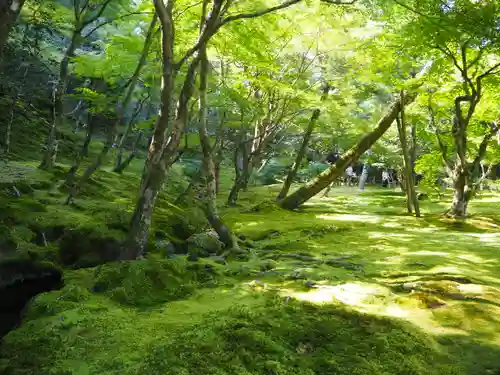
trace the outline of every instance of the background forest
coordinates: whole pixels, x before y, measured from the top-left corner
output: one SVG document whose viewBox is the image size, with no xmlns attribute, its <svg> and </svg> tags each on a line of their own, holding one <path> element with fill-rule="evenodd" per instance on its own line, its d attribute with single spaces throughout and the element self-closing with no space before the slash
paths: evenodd
<svg viewBox="0 0 500 375">
<path fill-rule="evenodd" d="M 499 189 L 500 153 L 500 4 L 493 0 L 0 0 L 0 336 L 0 374 L 304 374 L 500 374 L 498 360 L 500 337 Z"/>
</svg>

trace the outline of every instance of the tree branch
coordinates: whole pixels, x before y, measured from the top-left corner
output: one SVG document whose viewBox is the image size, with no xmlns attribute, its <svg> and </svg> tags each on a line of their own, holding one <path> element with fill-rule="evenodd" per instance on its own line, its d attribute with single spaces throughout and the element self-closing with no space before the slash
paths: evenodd
<svg viewBox="0 0 500 375">
<path fill-rule="evenodd" d="M 288 0 L 283 3 L 279 5 L 258 11 L 250 13 L 244 13 L 232 16 L 229 16 L 222 20 L 219 27 L 233 21 L 244 19 L 256 18 L 273 12 L 287 8 L 298 3 L 303 0 Z M 327 0 L 322 1 L 327 2 Z"/>
<path fill-rule="evenodd" d="M 106 25 L 108 25 L 116 21 L 118 21 L 124 19 L 133 15 L 141 15 L 150 14 L 150 12 L 131 12 L 116 18 L 105 21 L 102 23 L 98 25 L 89 31 L 84 37 L 85 38 L 89 37 L 89 36 L 102 27 Z"/>
<path fill-rule="evenodd" d="M 84 22 L 83 21 L 82 27 L 85 27 L 89 25 L 101 17 L 107 7 L 111 2 L 113 0 L 105 0 L 103 4 L 101 6 L 98 12 L 95 16 Z"/>
<path fill-rule="evenodd" d="M 484 136 L 482 141 L 478 149 L 478 152 L 471 165 L 470 169 L 471 173 L 476 170 L 479 166 L 481 162 L 484 158 L 486 154 L 488 144 L 496 133 L 498 132 L 498 128 L 494 123 L 490 125 L 490 131 Z"/>
</svg>

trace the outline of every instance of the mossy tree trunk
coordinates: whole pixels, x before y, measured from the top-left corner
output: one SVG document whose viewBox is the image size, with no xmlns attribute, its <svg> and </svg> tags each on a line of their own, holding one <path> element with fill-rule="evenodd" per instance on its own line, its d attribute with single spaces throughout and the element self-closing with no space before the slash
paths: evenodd
<svg viewBox="0 0 500 375">
<path fill-rule="evenodd" d="M 89 147 L 93 134 L 94 121 L 92 121 L 90 108 L 89 107 L 86 135 L 82 147 L 73 164 L 67 174 L 64 186 L 72 188 L 76 175 L 77 170 L 78 170 L 83 159 L 87 157 L 89 151 Z"/>
<path fill-rule="evenodd" d="M 60 65 L 59 75 L 53 90 L 53 118 L 45 146 L 45 149 L 39 169 L 49 170 L 54 166 L 57 155 L 57 132 L 62 126 L 64 118 L 63 98 L 66 93 L 69 76 L 69 64 L 70 60 L 80 43 L 81 35 L 80 36 L 81 30 L 79 26 L 73 30 L 70 44 L 66 50 Z"/>
<path fill-rule="evenodd" d="M 239 142 L 236 147 L 234 153 L 233 160 L 235 171 L 235 176 L 234 181 L 229 194 L 227 202 L 228 206 L 235 206 L 237 203 L 239 192 L 244 188 L 245 184 L 249 179 L 249 157 L 248 142 L 247 138 L 246 129 L 242 129 L 239 138 Z"/>
<path fill-rule="evenodd" d="M 308 147 L 310 139 L 315 128 L 316 124 L 321 112 L 319 108 L 314 109 L 305 132 L 299 149 L 295 160 L 293 165 L 289 172 L 281 190 L 276 200 L 280 200 L 286 197 L 299 169 Z M 328 83 L 324 83 L 322 91 L 322 101 L 326 100 L 330 87 Z"/>
<path fill-rule="evenodd" d="M 78 192 L 87 182 L 91 177 L 100 167 L 104 162 L 110 150 L 113 148 L 119 128 L 125 116 L 126 110 L 130 103 L 142 70 L 146 64 L 149 51 L 153 41 L 157 22 L 157 17 L 155 13 L 151 22 L 141 54 L 139 61 L 126 89 L 124 98 L 116 114 L 116 122 L 107 131 L 106 140 L 101 151 L 90 166 L 86 169 L 84 173 L 78 181 L 72 188 L 66 202 L 71 202 L 78 193 Z"/>
<path fill-rule="evenodd" d="M 218 212 L 216 197 L 216 169 L 214 160 L 213 151 L 207 129 L 207 92 L 209 69 L 209 63 L 205 47 L 200 52 L 200 74 L 199 97 L 199 132 L 200 142 L 203 153 L 203 173 L 205 182 L 204 207 L 205 214 L 211 226 L 217 233 L 221 241 L 225 246 L 228 251 L 238 250 L 239 248 L 237 239 L 230 229 L 223 221 Z M 207 1 L 205 1 L 203 14 L 205 14 Z"/>
<path fill-rule="evenodd" d="M 364 152 L 368 150 L 389 128 L 396 119 L 401 109 L 401 100 L 399 97 L 390 107 L 388 111 L 378 123 L 375 129 L 361 138 L 358 143 L 343 155 L 333 164 L 326 170 L 309 182 L 305 184 L 293 193 L 280 202 L 280 206 L 286 209 L 295 209 L 327 187 L 332 182 L 341 175 L 348 166 L 354 164 Z M 416 94 L 410 94 L 404 96 L 404 104 L 409 104 L 416 98 Z"/>
<path fill-rule="evenodd" d="M 99 20 L 113 0 L 106 0 L 95 6 L 89 6 L 88 2 L 73 1 L 72 5 L 74 18 L 70 44 L 66 50 L 60 64 L 59 76 L 53 90 L 53 119 L 46 142 L 44 154 L 39 168 L 44 169 L 51 169 L 55 163 L 58 148 L 57 137 L 57 132 L 60 128 L 64 120 L 63 104 L 63 100 L 66 93 L 69 76 L 69 63 L 79 45 L 84 40 L 94 33 L 101 27 L 109 23 L 108 21 L 101 22 L 100 24 L 92 28 L 86 35 L 82 35 L 83 30 L 88 26 Z"/>
<path fill-rule="evenodd" d="M 420 217 L 420 208 L 415 189 L 415 185 L 413 173 L 413 168 L 411 160 L 411 154 L 410 150 L 412 146 L 408 147 L 405 116 L 405 109 L 403 104 L 401 107 L 400 116 L 396 119 L 397 123 L 399 138 L 403 156 L 403 166 L 404 172 L 406 201 L 408 213 L 412 213 L 414 209 L 416 217 Z M 402 91 L 401 96 L 401 102 L 404 102 L 404 94 Z"/>
<path fill-rule="evenodd" d="M 122 162 L 124 148 L 128 137 L 133 128 L 135 120 L 142 110 L 144 102 L 148 99 L 144 97 L 142 100 L 138 101 L 135 109 L 133 115 L 128 122 L 125 130 L 120 138 L 120 140 L 116 148 L 116 155 L 115 166 L 113 171 L 116 172 L 120 169 Z"/>
<path fill-rule="evenodd" d="M 283 4 L 252 13 L 247 13 L 225 16 L 229 4 L 224 1 L 214 1 L 210 11 L 197 41 L 176 63 L 174 59 L 174 22 L 173 13 L 175 2 L 171 0 L 165 3 L 161 0 L 154 0 L 155 9 L 162 27 L 162 74 L 163 84 L 161 94 L 161 112 L 156 123 L 142 177 L 136 206 L 133 214 L 127 243 L 121 256 L 122 259 L 133 259 L 143 256 L 147 247 L 152 214 L 157 196 L 165 181 L 166 173 L 175 159 L 182 135 L 184 129 L 188 119 L 188 105 L 192 95 L 194 83 L 195 73 L 200 61 L 199 53 L 222 26 L 236 20 L 259 17 L 272 12 L 289 7 L 299 2 L 300 0 L 289 1 Z M 179 97 L 175 116 L 171 116 L 173 110 L 175 79 L 182 65 L 191 59 Z M 170 130 L 168 140 L 166 130 Z"/>
<path fill-rule="evenodd" d="M 10 33 L 24 4 L 25 0 L 0 0 L 0 62 L 2 61 L 3 55 L 3 51 L 8 39 Z"/>
</svg>

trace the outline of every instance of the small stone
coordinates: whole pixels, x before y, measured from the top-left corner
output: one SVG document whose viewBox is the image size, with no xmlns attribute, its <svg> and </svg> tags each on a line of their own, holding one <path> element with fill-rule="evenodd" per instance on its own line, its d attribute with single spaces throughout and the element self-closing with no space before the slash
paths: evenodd
<svg viewBox="0 0 500 375">
<path fill-rule="evenodd" d="M 199 258 L 198 255 L 194 254 L 189 254 L 187 258 L 188 261 L 198 261 Z"/>
</svg>

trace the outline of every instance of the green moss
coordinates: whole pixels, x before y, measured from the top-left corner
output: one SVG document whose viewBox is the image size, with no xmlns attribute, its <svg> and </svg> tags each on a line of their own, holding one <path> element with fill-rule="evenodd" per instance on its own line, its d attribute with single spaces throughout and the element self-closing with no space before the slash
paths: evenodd
<svg viewBox="0 0 500 375">
<path fill-rule="evenodd" d="M 202 264 L 190 265 L 182 258 L 163 260 L 152 257 L 142 261 L 107 264 L 99 267 L 95 272 L 93 291 L 105 294 L 115 301 L 129 306 L 152 306 L 164 302 L 185 298 L 191 294 L 198 288 L 204 286 L 215 286 L 217 282 L 217 272 L 213 265 Z"/>
</svg>

